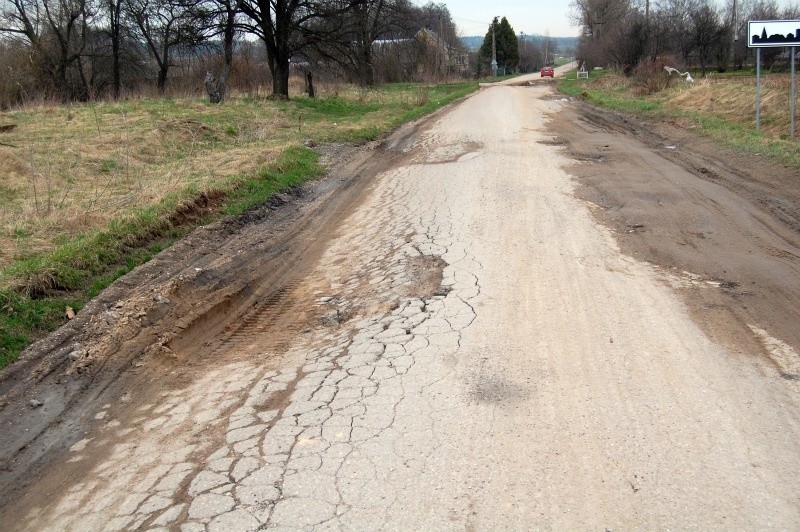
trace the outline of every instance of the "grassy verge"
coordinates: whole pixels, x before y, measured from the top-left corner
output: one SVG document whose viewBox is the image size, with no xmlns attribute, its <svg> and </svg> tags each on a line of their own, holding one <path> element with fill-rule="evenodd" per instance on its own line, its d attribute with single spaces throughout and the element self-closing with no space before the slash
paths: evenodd
<svg viewBox="0 0 800 532">
<path fill-rule="evenodd" d="M 236 215 L 268 200 L 273 193 L 318 176 L 323 172 L 316 153 L 300 145 L 305 138 L 320 142 L 350 142 L 374 139 L 404 122 L 423 116 L 477 89 L 475 82 L 429 86 L 399 83 L 368 92 L 346 86 L 312 100 L 300 96 L 287 102 L 241 97 L 216 107 L 201 100 L 133 100 L 116 104 L 100 103 L 68 107 L 41 107 L 0 114 L 0 122 L 18 124 L 13 137 L 3 137 L 10 145 L 0 158 L 0 181 L 4 188 L 0 203 L 0 369 L 13 362 L 27 345 L 63 324 L 67 306 L 78 311 L 106 286 L 170 245 L 194 227 L 223 216 Z"/>
<path fill-rule="evenodd" d="M 558 56 L 560 57 L 556 57 L 553 63 L 553 66 L 558 67 L 562 66 L 571 62 L 574 61 L 574 57 L 564 57 Z"/>
<path fill-rule="evenodd" d="M 772 84 L 765 87 L 762 131 L 756 131 L 752 125 L 753 117 L 754 87 L 747 76 L 716 76 L 700 80 L 690 86 L 680 83 L 650 95 L 638 95 L 637 87 L 628 79 L 609 72 L 591 72 L 589 80 L 576 80 L 574 73 L 561 79 L 558 90 L 566 94 L 583 99 L 599 106 L 652 119 L 667 120 L 711 138 L 726 146 L 746 153 L 765 154 L 785 165 L 800 169 L 800 142 L 787 139 L 784 131 L 788 131 L 788 119 L 783 100 L 784 85 L 778 76 L 773 76 Z"/>
</svg>

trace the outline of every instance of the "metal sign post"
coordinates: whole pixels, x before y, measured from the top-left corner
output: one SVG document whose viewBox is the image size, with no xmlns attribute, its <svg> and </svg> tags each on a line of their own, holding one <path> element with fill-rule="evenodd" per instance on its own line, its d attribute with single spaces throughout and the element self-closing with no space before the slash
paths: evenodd
<svg viewBox="0 0 800 532">
<path fill-rule="evenodd" d="M 793 140 L 796 135 L 796 108 L 797 98 L 796 75 L 796 47 L 792 46 L 790 55 L 791 61 L 791 77 L 790 104 L 791 126 L 791 132 L 790 136 Z"/>
<path fill-rule="evenodd" d="M 756 121 L 755 126 L 756 130 L 760 130 L 761 99 L 761 75 L 760 77 L 761 69 L 761 48 L 756 49 L 756 104 L 755 102 L 756 110 Z"/>
<path fill-rule="evenodd" d="M 795 50 L 800 44 L 800 20 L 770 20 L 766 21 L 748 21 L 748 47 L 756 47 L 756 129 L 760 130 L 761 114 L 761 47 L 790 47 L 791 53 L 790 111 L 791 117 L 791 138 L 795 138 L 796 128 L 796 101 Z"/>
</svg>

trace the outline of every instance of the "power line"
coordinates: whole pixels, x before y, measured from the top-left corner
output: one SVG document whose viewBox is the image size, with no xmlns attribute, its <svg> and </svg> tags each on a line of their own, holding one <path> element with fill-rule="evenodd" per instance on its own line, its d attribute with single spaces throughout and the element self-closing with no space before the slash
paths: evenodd
<svg viewBox="0 0 800 532">
<path fill-rule="evenodd" d="M 491 24 L 491 21 L 488 22 L 484 21 L 478 21 L 455 16 L 451 15 L 451 19 L 478 24 Z"/>
</svg>

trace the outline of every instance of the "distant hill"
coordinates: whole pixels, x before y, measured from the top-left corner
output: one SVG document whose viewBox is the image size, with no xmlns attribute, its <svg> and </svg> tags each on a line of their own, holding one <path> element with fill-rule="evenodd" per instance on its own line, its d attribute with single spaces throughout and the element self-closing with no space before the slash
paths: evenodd
<svg viewBox="0 0 800 532">
<path fill-rule="evenodd" d="M 469 36 L 465 37 L 461 37 L 461 41 L 467 48 L 471 50 L 475 50 L 479 49 L 483 42 L 484 37 L 478 36 Z"/>
<path fill-rule="evenodd" d="M 578 43 L 578 37 L 549 37 L 555 43 L 559 50 L 572 49 L 576 48 Z M 479 49 L 483 42 L 484 38 L 483 36 L 467 36 L 461 38 L 462 43 L 471 50 L 475 50 Z M 535 35 L 525 35 L 525 41 L 535 42 L 543 40 L 546 36 L 533 34 Z"/>
</svg>

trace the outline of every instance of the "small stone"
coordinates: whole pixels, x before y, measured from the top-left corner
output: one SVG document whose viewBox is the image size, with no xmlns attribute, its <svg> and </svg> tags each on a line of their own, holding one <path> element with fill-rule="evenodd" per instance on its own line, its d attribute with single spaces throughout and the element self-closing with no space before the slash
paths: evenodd
<svg viewBox="0 0 800 532">
<path fill-rule="evenodd" d="M 31 399 L 28 404 L 32 408 L 36 408 L 41 407 L 44 403 L 36 399 Z"/>
<path fill-rule="evenodd" d="M 339 314 L 338 310 L 333 310 L 333 311 L 326 313 L 321 319 L 323 326 L 330 327 L 340 324 L 342 320 Z"/>
<path fill-rule="evenodd" d="M 161 294 L 156 294 L 158 295 L 154 296 L 154 301 L 160 304 L 164 304 L 165 305 L 171 303 L 171 300 Z"/>
<path fill-rule="evenodd" d="M 76 361 L 82 358 L 88 354 L 88 352 L 85 348 L 77 347 L 68 354 L 68 358 L 72 361 Z"/>
</svg>

